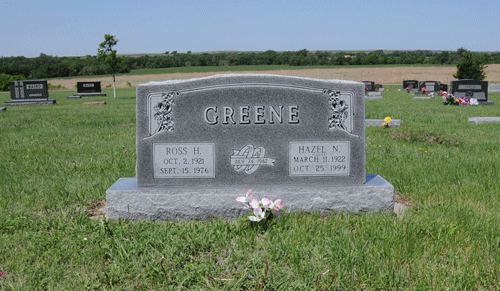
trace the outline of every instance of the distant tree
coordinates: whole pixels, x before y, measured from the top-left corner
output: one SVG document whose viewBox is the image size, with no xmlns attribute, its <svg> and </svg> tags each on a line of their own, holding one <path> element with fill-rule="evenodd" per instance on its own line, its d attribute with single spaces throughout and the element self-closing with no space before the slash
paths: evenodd
<svg viewBox="0 0 500 291">
<path fill-rule="evenodd" d="M 98 59 L 105 62 L 112 70 L 113 82 L 114 99 L 116 99 L 116 91 L 115 76 L 116 70 L 119 64 L 122 60 L 122 58 L 117 57 L 116 52 L 118 51 L 113 50 L 113 46 L 117 45 L 118 39 L 111 35 L 105 34 L 105 41 L 99 44 L 98 53 Z"/>
<path fill-rule="evenodd" d="M 168 55 L 169 53 L 169 51 L 165 51 L 167 52 L 163 53 Z"/>
<path fill-rule="evenodd" d="M 482 62 L 473 56 L 472 52 L 466 50 L 461 48 L 462 51 L 457 51 L 461 56 L 461 58 L 457 65 L 457 72 L 453 76 L 454 78 L 459 79 L 467 79 L 484 80 L 486 76 L 484 70 L 486 67 Z"/>
</svg>

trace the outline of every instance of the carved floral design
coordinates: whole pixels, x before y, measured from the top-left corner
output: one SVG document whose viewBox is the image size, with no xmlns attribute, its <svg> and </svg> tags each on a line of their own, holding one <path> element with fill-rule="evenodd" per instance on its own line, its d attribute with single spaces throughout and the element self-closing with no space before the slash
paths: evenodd
<svg viewBox="0 0 500 291">
<path fill-rule="evenodd" d="M 328 94 L 329 97 L 328 101 L 330 106 L 331 117 L 329 119 L 329 130 L 338 129 L 351 133 L 350 132 L 346 124 L 349 116 L 349 105 L 344 100 L 340 99 L 340 92 L 331 90 L 325 89 L 323 94 Z"/>
<path fill-rule="evenodd" d="M 172 115 L 172 113 L 174 102 L 173 98 L 175 95 L 179 95 L 179 92 L 173 91 L 175 92 L 162 93 L 162 100 L 156 104 L 153 108 L 155 111 L 153 118 L 157 121 L 158 126 L 152 135 L 163 131 L 174 132 L 174 121 Z"/>
</svg>

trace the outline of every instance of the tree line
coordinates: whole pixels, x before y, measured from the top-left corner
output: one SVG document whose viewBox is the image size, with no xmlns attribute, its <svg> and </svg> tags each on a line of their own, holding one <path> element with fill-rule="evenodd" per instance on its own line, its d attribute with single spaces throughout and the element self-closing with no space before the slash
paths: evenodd
<svg viewBox="0 0 500 291">
<path fill-rule="evenodd" d="M 309 51 L 305 49 L 297 51 L 287 51 L 279 52 L 270 50 L 263 52 L 232 52 L 192 53 L 166 52 L 160 55 L 122 56 L 115 73 L 128 73 L 134 69 L 161 68 L 192 66 L 214 66 L 267 65 L 314 66 L 351 65 L 385 65 L 402 64 L 406 65 L 421 64 L 457 64 L 464 53 L 469 51 L 461 47 L 456 51 L 434 51 L 426 50 L 404 51 L 386 51 L 380 50 L 368 52 L 328 51 Z M 110 73 L 109 67 L 96 56 L 88 55 L 84 57 L 55 57 L 41 53 L 38 57 L 33 58 L 19 57 L 0 57 L 0 74 L 21 76 L 25 79 L 42 79 L 60 77 L 101 75 Z M 484 64 L 500 63 L 500 52 L 472 52 L 473 58 L 478 62 Z"/>
</svg>

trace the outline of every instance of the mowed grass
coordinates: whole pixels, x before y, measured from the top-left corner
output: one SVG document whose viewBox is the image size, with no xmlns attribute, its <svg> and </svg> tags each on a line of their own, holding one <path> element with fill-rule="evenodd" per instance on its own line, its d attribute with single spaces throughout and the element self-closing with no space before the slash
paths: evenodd
<svg viewBox="0 0 500 291">
<path fill-rule="evenodd" d="M 358 290 L 362 289 L 401 290 L 498 290 L 500 286 L 500 182 L 500 124 L 468 124 L 467 119 L 474 116 L 500 116 L 500 93 L 490 93 L 489 99 L 496 103 L 492 106 L 442 106 L 440 97 L 430 100 L 414 100 L 397 86 L 389 86 L 382 100 L 366 100 L 366 118 L 390 118 L 403 120 L 400 128 L 366 128 L 367 173 L 378 173 L 395 186 L 396 192 L 409 202 L 405 215 L 375 214 L 337 214 L 323 216 L 313 213 L 284 213 L 278 222 L 265 229 L 225 220 L 163 222 L 90 220 L 87 214 L 99 200 L 105 200 L 105 191 L 120 177 L 135 176 L 135 89 L 117 89 L 118 100 L 114 100 L 110 89 L 107 97 L 65 98 L 72 92 L 50 91 L 50 99 L 57 99 L 57 106 L 9 106 L 6 111 L 0 111 L 0 169 L 2 186 L 0 194 L 0 289 L 9 290 L 89 290 L 130 289 L 165 290 Z M 106 101 L 108 105 L 82 105 L 87 101 Z M 9 93 L 0 93 L 0 104 L 9 99 Z"/>
</svg>

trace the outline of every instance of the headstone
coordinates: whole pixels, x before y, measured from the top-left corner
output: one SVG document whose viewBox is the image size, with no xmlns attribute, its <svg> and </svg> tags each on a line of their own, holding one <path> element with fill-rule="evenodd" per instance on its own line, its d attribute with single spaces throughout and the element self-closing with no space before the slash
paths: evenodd
<svg viewBox="0 0 500 291">
<path fill-rule="evenodd" d="M 368 92 L 368 95 L 366 96 L 365 97 L 366 100 L 378 100 L 383 98 L 380 92 Z"/>
<path fill-rule="evenodd" d="M 384 119 L 366 119 L 365 122 L 365 127 L 382 127 L 382 123 L 386 123 Z M 388 127 L 400 127 L 401 125 L 401 119 L 391 119 L 389 123 L 387 123 Z"/>
<path fill-rule="evenodd" d="M 497 84 L 489 84 L 488 87 L 488 92 L 500 92 L 500 83 L 495 83 Z"/>
<path fill-rule="evenodd" d="M 455 80 L 451 81 L 450 86 L 450 93 L 455 96 L 460 96 L 465 97 L 469 99 L 473 98 L 478 100 L 479 105 L 492 105 L 494 101 L 488 101 L 488 81 L 477 80 L 469 79 L 462 80 Z"/>
<path fill-rule="evenodd" d="M 423 93 L 422 88 L 425 87 L 425 91 L 426 93 L 439 92 L 441 87 L 440 86 L 440 82 L 436 81 L 420 81 L 418 85 L 418 91 Z"/>
<path fill-rule="evenodd" d="M 105 105 L 108 103 L 101 101 L 99 102 L 85 102 L 82 104 L 87 105 Z"/>
<path fill-rule="evenodd" d="M 366 88 L 367 88 L 366 91 L 373 91 L 377 90 L 375 88 L 375 83 L 372 81 L 362 81 L 362 84 L 363 82 Z"/>
<path fill-rule="evenodd" d="M 446 84 L 440 83 L 440 90 L 443 91 L 447 92 L 448 90 L 448 84 Z"/>
<path fill-rule="evenodd" d="M 469 119 L 468 117 L 468 122 L 471 123 L 479 124 L 482 123 L 500 123 L 500 117 L 470 117 Z"/>
<path fill-rule="evenodd" d="M 6 105 L 20 105 L 37 104 L 42 105 L 51 104 L 55 104 L 56 100 L 47 99 L 49 98 L 47 82 L 46 80 L 27 80 L 23 81 L 10 81 L 10 90 L 11 100 L 3 102 Z"/>
<path fill-rule="evenodd" d="M 87 96 L 106 96 L 106 93 L 102 93 L 101 90 L 101 82 L 99 81 L 86 81 L 84 82 L 77 82 L 77 94 L 71 95 L 72 96 L 67 96 L 67 98 L 79 98 Z"/>
<path fill-rule="evenodd" d="M 411 88 L 409 89 L 414 90 L 418 89 L 418 80 L 403 80 L 403 89 Z"/>
<path fill-rule="evenodd" d="M 258 197 L 281 198 L 290 211 L 349 212 L 394 211 L 394 187 L 377 174 L 366 175 L 365 151 L 364 84 L 351 81 L 325 80 L 273 75 L 245 74 L 241 75 L 222 75 L 186 80 L 172 80 L 138 85 L 136 98 L 137 146 L 136 178 L 121 178 L 107 190 L 106 210 L 108 219 L 130 218 L 175 220 L 214 217 L 236 217 L 247 213 L 234 199 L 251 188 Z"/>
<path fill-rule="evenodd" d="M 6 107 L 0 107 L 0 111 L 6 111 Z"/>
</svg>

